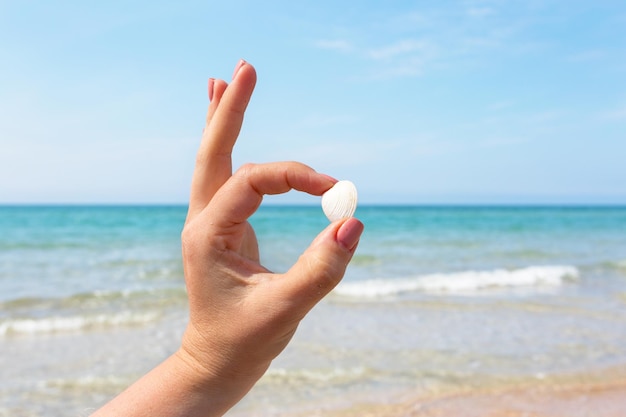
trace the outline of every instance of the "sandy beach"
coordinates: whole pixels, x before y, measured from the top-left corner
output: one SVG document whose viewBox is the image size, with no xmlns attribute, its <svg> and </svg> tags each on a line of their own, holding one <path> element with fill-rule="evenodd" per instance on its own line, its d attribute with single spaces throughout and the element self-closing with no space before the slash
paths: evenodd
<svg viewBox="0 0 626 417">
<path fill-rule="evenodd" d="M 362 404 L 358 407 L 326 415 L 334 417 L 500 417 L 623 417 L 626 413 L 626 378 L 617 381 L 607 382 L 597 382 L 563 386 L 543 384 L 520 388 L 451 394 L 432 397 L 418 396 L 406 399 L 398 404 L 388 405 Z"/>
</svg>

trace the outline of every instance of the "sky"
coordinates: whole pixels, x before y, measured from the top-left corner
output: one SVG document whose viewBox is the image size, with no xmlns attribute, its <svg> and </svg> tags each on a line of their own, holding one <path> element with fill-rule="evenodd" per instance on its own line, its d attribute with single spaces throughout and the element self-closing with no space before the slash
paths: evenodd
<svg viewBox="0 0 626 417">
<path fill-rule="evenodd" d="M 210 76 L 229 80 L 240 57 L 256 66 L 258 80 L 233 157 L 235 167 L 247 162 L 300 161 L 336 178 L 353 180 L 363 204 L 626 204 L 626 1 L 543 0 L 389 1 L 126 1 L 0 1 L 0 204 L 185 204 L 188 198 L 191 175 L 208 103 L 206 82 Z M 312 198 L 293 192 L 269 202 L 310 203 Z"/>
</svg>

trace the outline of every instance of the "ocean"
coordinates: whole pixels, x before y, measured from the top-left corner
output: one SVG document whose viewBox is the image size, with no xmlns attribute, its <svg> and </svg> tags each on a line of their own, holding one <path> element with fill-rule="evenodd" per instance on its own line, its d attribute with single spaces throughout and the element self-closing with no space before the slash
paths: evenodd
<svg viewBox="0 0 626 417">
<path fill-rule="evenodd" d="M 234 416 L 278 416 L 319 415 L 366 404 L 393 403 L 409 395 L 428 396 L 531 384 L 583 384 L 626 377 L 626 207 L 594 207 L 362 206 L 355 213 L 366 226 L 360 245 L 342 283 L 305 318 L 292 342 L 252 391 L 227 415 Z M 180 253 L 180 235 L 187 208 L 182 206 L 2 206 L 0 216 L 0 416 L 85 416 L 176 350 L 188 317 Z M 327 222 L 319 207 L 299 206 L 262 206 L 251 220 L 260 241 L 262 263 L 272 271 L 285 272 Z"/>
</svg>

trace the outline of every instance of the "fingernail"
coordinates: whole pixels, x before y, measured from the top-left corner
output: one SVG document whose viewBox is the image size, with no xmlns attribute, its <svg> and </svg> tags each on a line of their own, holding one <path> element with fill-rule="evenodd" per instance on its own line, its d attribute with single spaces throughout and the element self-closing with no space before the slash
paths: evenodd
<svg viewBox="0 0 626 417">
<path fill-rule="evenodd" d="M 246 61 L 242 59 L 240 59 L 235 68 L 234 71 L 232 78 L 233 79 L 234 79 L 239 71 L 246 63 Z"/>
<path fill-rule="evenodd" d="M 338 181 L 338 180 L 326 174 L 321 174 L 320 172 L 320 175 L 324 177 L 334 183 L 337 183 Z"/>
<path fill-rule="evenodd" d="M 209 78 L 208 83 L 208 96 L 210 101 L 212 101 L 213 96 L 215 79 L 213 78 Z"/>
<path fill-rule="evenodd" d="M 364 225 L 360 221 L 355 218 L 350 218 L 341 226 L 337 233 L 337 241 L 348 250 L 353 250 L 356 246 L 364 229 Z"/>
</svg>

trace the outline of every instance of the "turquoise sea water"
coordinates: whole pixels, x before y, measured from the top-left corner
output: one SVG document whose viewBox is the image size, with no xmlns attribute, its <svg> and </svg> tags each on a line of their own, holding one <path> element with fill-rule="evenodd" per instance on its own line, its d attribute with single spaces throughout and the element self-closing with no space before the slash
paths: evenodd
<svg viewBox="0 0 626 417">
<path fill-rule="evenodd" d="M 620 376 L 626 364 L 626 207 L 359 207 L 356 215 L 367 225 L 358 250 L 342 284 L 305 319 L 292 343 L 248 397 L 232 411 L 231 415 L 283 415 L 349 406 L 360 401 L 391 401 L 407 392 L 433 392 L 549 380 L 607 378 Z M 186 321 L 186 301 L 180 256 L 180 236 L 186 207 L 0 207 L 0 368 L 0 415 L 85 415 L 175 350 Z M 251 220 L 259 239 L 263 264 L 272 271 L 285 271 L 327 223 L 319 207 L 262 206 Z"/>
</svg>

